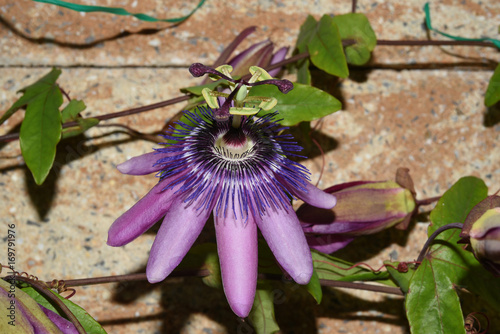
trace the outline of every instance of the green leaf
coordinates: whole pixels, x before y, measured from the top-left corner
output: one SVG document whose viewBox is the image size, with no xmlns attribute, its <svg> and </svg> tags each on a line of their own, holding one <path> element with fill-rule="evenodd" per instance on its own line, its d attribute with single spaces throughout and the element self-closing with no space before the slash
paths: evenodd
<svg viewBox="0 0 500 334">
<path fill-rule="evenodd" d="M 353 264 L 348 262 L 314 250 L 311 250 L 313 261 L 313 265 L 319 279 L 343 281 L 371 281 L 376 280 L 382 283 L 392 285 L 389 280 L 389 274 L 386 272 L 375 272 L 359 266 L 352 268 Z"/>
<path fill-rule="evenodd" d="M 313 37 L 316 32 L 318 23 L 316 19 L 312 16 L 308 15 L 305 22 L 301 25 L 299 33 L 296 44 L 296 48 L 302 53 L 307 51 L 307 46 L 309 42 Z"/>
<path fill-rule="evenodd" d="M 336 24 L 339 30 L 340 36 L 342 40 L 354 40 L 356 44 L 345 46 L 345 52 L 347 63 L 355 65 L 363 65 L 367 63 L 371 57 L 371 53 L 374 49 L 377 41 L 375 33 L 365 15 L 360 13 L 350 13 L 348 14 L 333 16 L 333 20 Z"/>
<path fill-rule="evenodd" d="M 286 126 L 294 125 L 304 121 L 308 121 L 315 120 L 335 112 L 341 109 L 341 104 L 339 100 L 327 93 L 314 87 L 302 84 L 294 83 L 294 88 L 286 94 L 281 93 L 274 85 L 264 85 L 252 87 L 249 95 L 256 96 L 272 96 L 276 98 L 278 102 L 274 110 L 259 112 L 260 116 L 271 113 L 276 110 L 280 113 L 278 119 L 284 118 L 280 123 Z"/>
<path fill-rule="evenodd" d="M 62 131 L 62 138 L 64 139 L 82 134 L 83 133 L 100 122 L 100 120 L 95 118 L 78 118 L 77 120 L 78 124 L 77 126 L 65 128 Z"/>
<path fill-rule="evenodd" d="M 299 47 L 299 51 L 303 52 L 303 44 L 307 45 L 311 60 L 314 65 L 327 73 L 344 78 L 348 77 L 349 73 L 345 56 L 339 30 L 332 17 L 328 15 L 324 15 L 314 27 L 315 19 L 309 16 L 301 29 L 300 38 L 297 43 Z"/>
<path fill-rule="evenodd" d="M 303 84 L 307 85 L 311 85 L 312 80 L 311 79 L 311 74 L 309 69 L 310 61 L 306 59 L 299 63 L 297 71 L 297 82 Z"/>
<path fill-rule="evenodd" d="M 275 318 L 273 298 L 272 287 L 269 283 L 259 282 L 257 288 L 253 306 L 251 311 L 249 315 L 249 319 L 257 334 L 262 334 L 274 333 L 280 330 Z"/>
<path fill-rule="evenodd" d="M 36 91 L 30 91 L 31 98 L 27 105 L 25 117 L 22 123 L 20 131 L 20 144 L 22 155 L 35 180 L 38 185 L 42 184 L 46 178 L 51 168 L 55 158 L 57 144 L 61 137 L 61 115 L 59 108 L 62 103 L 62 94 L 55 82 L 61 70 L 52 70 L 50 80 L 41 81 L 36 87 Z M 25 90 L 32 88 L 32 85 Z"/>
<path fill-rule="evenodd" d="M 106 334 L 106 332 L 99 323 L 88 314 L 89 313 L 76 304 L 69 300 L 64 298 L 55 292 L 51 291 L 53 293 L 64 303 L 79 321 L 85 330 L 89 334 Z M 37 291 L 31 287 L 26 287 L 21 289 L 23 291 L 33 298 L 37 303 L 58 314 L 64 317 L 46 298 Z"/>
<path fill-rule="evenodd" d="M 443 226 L 452 223 L 463 223 L 471 209 L 482 200 L 487 197 L 488 189 L 483 180 L 478 178 L 469 176 L 470 177 L 463 177 L 456 183 L 443 195 L 430 215 L 431 223 L 428 232 L 429 237 L 434 231 Z M 455 231 L 451 229 L 450 233 L 455 232 Z M 439 236 L 436 240 L 440 239 Z"/>
<path fill-rule="evenodd" d="M 411 279 L 406 299 L 406 306 L 407 316 L 413 333 L 465 333 L 463 316 L 455 286 L 463 285 L 467 276 L 474 275 L 473 268 L 477 268 L 478 263 L 472 255 L 457 244 L 459 238 L 460 231 L 455 229 L 445 231 L 436 237 L 426 256 Z M 469 211 L 478 203 L 487 196 L 487 188 L 482 180 L 472 177 L 464 177 L 449 189 L 441 198 L 430 216 L 432 222 L 428 230 L 429 237 L 437 228 L 451 223 L 464 222 Z"/>
<path fill-rule="evenodd" d="M 305 288 L 312 296 L 316 301 L 318 305 L 321 303 L 322 297 L 322 290 L 320 281 L 317 273 L 314 269 L 310 282 L 306 285 L 304 286 Z"/>
<path fill-rule="evenodd" d="M 86 109 L 86 106 L 84 102 L 80 100 L 71 100 L 68 104 L 61 112 L 61 119 L 62 123 L 65 123 L 71 121 L 76 121 L 78 117 L 79 113 Z"/>
<path fill-rule="evenodd" d="M 489 82 L 485 96 L 484 102 L 487 107 L 490 107 L 500 101 L 500 63 L 496 68 Z"/>
<path fill-rule="evenodd" d="M 0 126 L 6 120 L 13 115 L 16 111 L 32 102 L 40 97 L 40 95 L 46 94 L 47 90 L 51 89 L 54 86 L 57 79 L 62 72 L 58 69 L 52 69 L 52 71 L 31 85 L 24 88 L 19 91 L 24 93 L 4 114 L 0 119 Z"/>
</svg>

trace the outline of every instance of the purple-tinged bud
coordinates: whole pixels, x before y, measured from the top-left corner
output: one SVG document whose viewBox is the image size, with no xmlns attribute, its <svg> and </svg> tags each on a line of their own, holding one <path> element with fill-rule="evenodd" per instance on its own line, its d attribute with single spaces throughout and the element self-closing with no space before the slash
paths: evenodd
<svg viewBox="0 0 500 334">
<path fill-rule="evenodd" d="M 464 226 L 460 235 L 463 238 L 460 243 L 470 243 L 474 255 L 479 262 L 488 270 L 498 277 L 500 277 L 500 196 L 494 195 L 488 197 L 475 206 L 470 212 L 465 221 Z"/>
<path fill-rule="evenodd" d="M 303 230 L 308 236 L 308 240 L 311 247 L 324 252 L 333 252 L 344 247 L 357 236 L 372 234 L 399 224 L 405 225 L 410 219 L 416 207 L 416 201 L 411 191 L 392 181 L 377 182 L 365 181 L 358 181 L 337 185 L 324 190 L 325 192 L 336 195 L 337 203 L 335 207 L 329 210 L 319 209 L 306 204 L 302 205 L 297 211 L 297 215 L 302 224 Z"/>
<path fill-rule="evenodd" d="M 36 302 L 33 298 L 16 286 L 14 282 L 10 283 L 0 278 L 0 306 L 4 313 L 3 319 L 1 320 L 0 329 L 2 333 L 52 333 L 77 334 L 78 332 L 74 325 L 70 322 L 57 314 L 44 308 Z"/>
</svg>

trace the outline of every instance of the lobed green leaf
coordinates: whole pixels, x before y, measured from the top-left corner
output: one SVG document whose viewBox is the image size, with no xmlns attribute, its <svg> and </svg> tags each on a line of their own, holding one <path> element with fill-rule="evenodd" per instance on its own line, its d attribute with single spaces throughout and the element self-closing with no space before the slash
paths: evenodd
<svg viewBox="0 0 500 334">
<path fill-rule="evenodd" d="M 320 69 L 330 74 L 343 78 L 347 78 L 349 75 L 346 59 L 339 30 L 332 17 L 328 15 L 324 15 L 320 20 L 312 37 L 308 42 L 307 46 L 310 56 L 311 62 Z"/>
<path fill-rule="evenodd" d="M 473 270 L 477 269 L 478 263 L 472 255 L 457 244 L 459 238 L 460 230 L 455 229 L 444 231 L 435 239 L 426 256 L 411 279 L 405 303 L 408 319 L 410 323 L 412 333 L 465 333 L 463 316 L 458 295 L 454 287 L 466 283 L 467 276 L 474 275 Z M 432 222 L 428 230 L 429 237 L 437 228 L 451 223 L 464 222 L 469 211 L 478 203 L 487 196 L 487 188 L 482 180 L 472 177 L 464 177 L 449 189 L 441 198 L 430 216 Z"/>
<path fill-rule="evenodd" d="M 309 52 L 311 62 L 317 67 L 330 74 L 344 78 L 348 77 L 349 73 L 339 30 L 332 17 L 328 15 L 324 15 L 318 23 L 310 14 L 302 26 L 297 40 L 296 47 L 300 52 Z M 308 66 L 307 62 L 299 67 L 301 74 L 301 82 L 307 82 L 306 79 L 311 75 L 308 75 L 308 68 L 302 68 Z"/>
<path fill-rule="evenodd" d="M 375 33 L 365 15 L 360 13 L 349 13 L 342 15 L 337 15 L 333 17 L 333 21 L 337 26 L 342 40 L 354 40 L 355 44 L 346 46 L 345 49 L 345 54 L 347 63 L 355 65 L 365 65 L 369 60 L 372 52 L 376 46 L 377 40 Z"/>
</svg>

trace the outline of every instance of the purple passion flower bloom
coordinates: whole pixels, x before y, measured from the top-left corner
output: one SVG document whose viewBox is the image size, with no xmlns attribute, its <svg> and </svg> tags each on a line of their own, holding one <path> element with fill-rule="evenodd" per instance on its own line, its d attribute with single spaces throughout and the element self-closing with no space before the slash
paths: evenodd
<svg viewBox="0 0 500 334">
<path fill-rule="evenodd" d="M 311 254 L 299 221 L 290 203 L 290 199 L 299 198 L 312 205 L 323 208 L 332 208 L 336 202 L 335 196 L 325 193 L 309 183 L 307 168 L 287 158 L 302 149 L 293 140 L 291 135 L 280 133 L 285 129 L 275 122 L 275 114 L 269 114 L 261 118 L 229 116 L 226 120 L 216 120 L 212 109 L 200 107 L 197 112 L 185 112 L 186 122 L 178 122 L 178 129 L 171 128 L 164 137 L 174 142 L 153 152 L 133 158 L 118 166 L 121 173 L 135 175 L 142 175 L 157 172 L 160 180 L 145 196 L 113 223 L 109 230 L 108 245 L 121 246 L 130 242 L 150 228 L 158 219 L 165 216 L 151 250 L 146 271 L 149 282 L 153 283 L 163 281 L 182 260 L 197 238 L 213 211 L 223 287 L 230 306 L 237 316 L 245 317 L 249 314 L 254 300 L 257 280 L 257 250 L 259 229 L 282 268 L 299 284 L 308 284 L 313 271 Z"/>
</svg>

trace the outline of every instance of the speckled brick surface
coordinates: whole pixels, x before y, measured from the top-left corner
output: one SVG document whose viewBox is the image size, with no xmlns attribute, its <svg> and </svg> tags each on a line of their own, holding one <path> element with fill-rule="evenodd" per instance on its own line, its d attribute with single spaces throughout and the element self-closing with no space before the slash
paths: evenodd
<svg viewBox="0 0 500 334">
<path fill-rule="evenodd" d="M 352 69 L 352 77 L 337 83 L 325 77 L 323 85 L 343 102 L 343 110 L 324 118 L 313 135 L 325 150 L 325 170 L 320 183 L 321 187 L 347 181 L 392 179 L 398 166 L 410 168 L 420 198 L 439 195 L 462 176 L 473 175 L 483 178 L 493 192 L 500 188 L 500 113 L 498 108 L 486 109 L 482 102 L 491 71 L 500 56 L 494 49 L 471 47 L 399 47 L 377 46 L 368 68 Z M 211 63 L 240 30 L 253 24 L 260 28 L 243 45 L 269 38 L 278 46 L 293 45 L 301 24 L 309 13 L 318 18 L 322 15 L 348 13 L 351 8 L 351 1 L 209 1 L 187 21 L 175 27 L 165 23 L 145 23 L 133 18 L 94 13 L 84 15 L 50 5 L 21 0 L 0 2 L 0 112 L 4 112 L 17 98 L 16 92 L 49 71 L 52 66 L 62 67 L 63 72 L 58 82 L 74 98 L 85 100 L 87 107 L 84 115 L 99 115 L 158 102 L 181 95 L 177 89 L 197 83 L 186 70 L 191 62 Z M 106 246 L 107 230 L 112 222 L 155 184 L 155 177 L 123 176 L 114 167 L 132 156 L 150 151 L 154 143 L 131 137 L 116 127 L 99 127 L 91 130 L 86 138 L 80 137 L 60 144 L 55 166 L 44 186 L 36 186 L 24 165 L 17 141 L 0 145 L 0 220 L 4 235 L 8 223 L 16 223 L 17 243 L 16 269 L 27 271 L 43 279 L 101 276 L 144 271 L 154 234 L 149 232 L 121 249 Z M 98 319 L 110 333 L 251 333 L 250 327 L 232 314 L 222 292 L 205 286 L 198 279 L 178 280 L 152 286 L 144 282 L 79 288 L 73 299 Z M 275 310 L 283 333 L 407 333 L 409 329 L 405 319 L 403 299 L 372 293 L 325 289 L 324 302 L 320 305 L 290 289 Z M 468 37 L 499 37 L 500 1 L 432 1 L 431 7 L 434 26 L 448 33 Z M 360 1 L 357 10 L 367 15 L 379 39 L 425 39 L 427 35 L 422 26 L 424 0 L 408 1 Z M 378 267 L 386 259 L 414 260 L 425 238 L 427 223 L 418 221 L 407 231 L 385 231 L 374 237 L 356 240 L 351 248 L 337 254 L 353 261 L 364 261 Z M 101 3 L 164 18 L 186 15 L 198 1 L 108 0 Z M 157 131 L 182 108 L 181 104 L 103 123 L 120 123 L 147 133 Z M 319 178 L 322 160 L 307 137 L 302 143 L 311 159 L 303 162 L 312 172 L 313 183 Z M 17 131 L 24 112 L 20 112 L 0 127 L 0 135 Z M 5 257 L 5 240 L 0 239 L 0 263 Z M 406 63 L 414 64 L 415 69 L 399 70 Z M 485 67 L 469 67 L 472 62 L 484 63 Z M 211 238 L 212 231 L 209 227 L 204 238 Z M 82 0 L 78 3 L 92 4 L 98 2 Z M 444 38 L 431 33 L 434 39 Z"/>
</svg>

